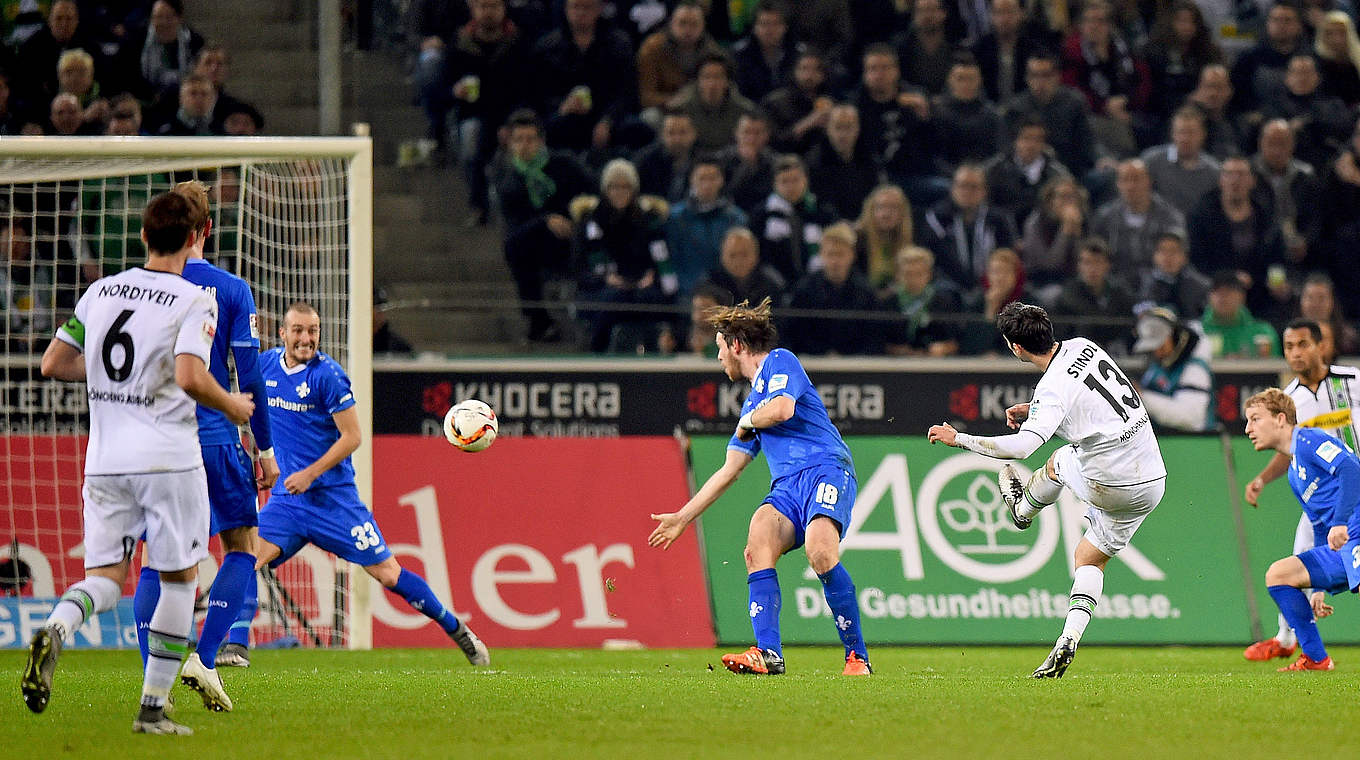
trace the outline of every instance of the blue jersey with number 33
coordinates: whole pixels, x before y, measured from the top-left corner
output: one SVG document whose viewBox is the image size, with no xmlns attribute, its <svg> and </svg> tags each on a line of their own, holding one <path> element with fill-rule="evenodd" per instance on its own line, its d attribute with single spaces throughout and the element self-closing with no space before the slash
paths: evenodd
<svg viewBox="0 0 1360 760">
<path fill-rule="evenodd" d="M 272 494 L 288 494 L 284 483 L 288 476 L 318 460 L 339 439 L 340 433 L 331 415 L 356 405 L 348 377 L 337 362 L 320 352 L 306 363 L 291 367 L 285 366 L 282 348 L 274 348 L 264 354 L 261 360 L 280 473 Z M 312 489 L 354 484 L 354 469 L 349 456 L 321 475 L 312 483 Z"/>
<path fill-rule="evenodd" d="M 850 452 L 831 420 L 819 395 L 796 356 L 790 351 L 780 348 L 772 351 L 759 367 L 751 390 L 742 407 L 743 415 L 780 396 L 788 396 L 795 401 L 794 417 L 778 425 L 758 431 L 756 439 L 741 442 L 734 434 L 727 447 L 755 456 L 763 450 L 774 481 L 809 467 L 824 465 L 836 465 L 854 474 Z"/>
</svg>

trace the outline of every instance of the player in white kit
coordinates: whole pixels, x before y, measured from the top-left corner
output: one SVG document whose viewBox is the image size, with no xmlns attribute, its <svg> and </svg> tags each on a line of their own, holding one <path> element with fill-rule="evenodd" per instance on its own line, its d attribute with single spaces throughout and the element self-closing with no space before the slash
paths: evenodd
<svg viewBox="0 0 1360 760">
<path fill-rule="evenodd" d="M 1041 509 L 1056 502 L 1064 486 L 1090 506 L 1085 514 L 1090 526 L 1074 552 L 1074 580 L 1063 631 L 1047 658 L 1032 674 L 1034 678 L 1061 677 L 1069 665 L 1101 594 L 1105 563 L 1127 545 L 1139 525 L 1158 504 L 1164 493 L 1166 471 L 1147 411 L 1132 383 L 1105 350 L 1090 340 L 1078 337 L 1055 343 L 1050 320 L 1041 307 L 1015 302 L 1002 309 L 996 324 L 1014 354 L 1043 371 L 1031 402 L 1009 407 L 1006 422 L 1017 434 L 987 437 L 959 433 L 947 423 L 930 427 L 928 439 L 1000 459 L 1026 459 L 1055 434 L 1071 444 L 1061 448 L 1023 484 L 1009 463 L 1000 472 L 1001 493 L 1016 527 L 1024 531 Z"/>
<path fill-rule="evenodd" d="M 41 359 L 43 376 L 86 384 L 91 418 L 83 486 L 86 577 L 66 590 L 41 629 L 33 635 L 21 685 L 27 707 L 41 713 L 49 702 L 54 670 L 64 641 L 92 615 L 113 609 L 120 597 L 139 537 L 145 534 L 149 565 L 161 573 L 162 592 L 150 625 L 150 650 L 134 732 L 185 735 L 193 731 L 165 717 L 163 708 L 187 649 L 195 596 L 197 563 L 207 556 L 209 509 L 206 481 L 198 442 L 195 402 L 217 409 L 238 425 L 248 420 L 254 406 L 249 394 L 228 394 L 206 369 L 217 321 L 216 303 L 212 296 L 180 276 L 196 235 L 192 210 L 185 198 L 167 192 L 152 199 L 143 214 L 142 237 L 149 251 L 148 264 L 96 281 L 79 300 L 73 317 L 60 328 Z"/>
<path fill-rule="evenodd" d="M 1318 428 L 1342 441 L 1355 453 L 1360 435 L 1354 411 L 1360 404 L 1360 368 L 1327 364 L 1321 325 L 1314 320 L 1298 319 L 1288 324 L 1283 332 L 1282 342 L 1287 363 L 1296 376 L 1283 390 L 1294 401 L 1299 426 Z M 1292 657 L 1297 648 L 1297 638 L 1281 614 L 1277 634 L 1251 645 L 1244 650 L 1245 659 L 1257 661 Z M 1255 507 L 1265 485 L 1285 474 L 1290 466 L 1290 456 L 1276 452 L 1262 471 L 1246 485 L 1245 500 Z M 1307 514 L 1302 513 L 1294 536 L 1293 554 L 1297 555 L 1314 548 L 1314 531 Z"/>
</svg>

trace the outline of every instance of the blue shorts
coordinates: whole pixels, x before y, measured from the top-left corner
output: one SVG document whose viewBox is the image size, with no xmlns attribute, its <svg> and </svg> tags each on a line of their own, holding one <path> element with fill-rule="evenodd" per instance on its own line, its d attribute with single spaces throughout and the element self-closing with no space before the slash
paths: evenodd
<svg viewBox="0 0 1360 760">
<path fill-rule="evenodd" d="M 857 479 L 847 470 L 835 464 L 809 467 L 774 481 L 763 502 L 771 505 L 793 523 L 795 530 L 795 540 L 790 550 L 803 546 L 807 526 L 818 516 L 828 517 L 836 521 L 842 539 L 850 523 L 852 509 L 857 492 Z"/>
<path fill-rule="evenodd" d="M 211 518 L 209 535 L 215 535 L 226 530 L 242 527 L 253 527 L 258 525 L 258 505 L 253 463 L 240 443 L 202 446 L 202 453 L 207 479 Z"/>
<path fill-rule="evenodd" d="M 1316 547 L 1296 555 L 1301 560 L 1309 574 L 1310 584 L 1314 590 L 1325 590 L 1333 595 L 1357 588 L 1360 584 L 1360 539 L 1350 541 L 1339 551 L 1334 551 L 1325 545 Z"/>
<path fill-rule="evenodd" d="M 361 501 L 353 485 L 311 488 L 302 494 L 272 494 L 259 515 L 259 536 L 282 549 L 280 556 L 269 563 L 271 567 L 277 567 L 309 543 L 348 561 L 365 567 L 383 562 L 392 556 L 372 514 Z"/>
</svg>

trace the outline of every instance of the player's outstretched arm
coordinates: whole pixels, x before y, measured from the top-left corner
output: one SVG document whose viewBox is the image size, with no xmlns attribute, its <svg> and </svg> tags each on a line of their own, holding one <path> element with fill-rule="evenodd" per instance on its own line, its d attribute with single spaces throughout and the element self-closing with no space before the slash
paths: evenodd
<svg viewBox="0 0 1360 760">
<path fill-rule="evenodd" d="M 43 377 L 69 382 L 80 382 L 86 379 L 84 358 L 82 353 L 72 345 L 58 338 L 53 338 L 49 344 L 42 358 L 40 367 Z"/>
<path fill-rule="evenodd" d="M 327 471 L 338 465 L 358 448 L 362 440 L 356 408 L 351 406 L 332 414 L 332 419 L 340 435 L 321 457 L 306 467 L 291 474 L 285 480 L 285 487 L 289 493 L 304 493 L 314 480 Z"/>
<path fill-rule="evenodd" d="M 1288 470 L 1290 462 L 1290 456 L 1276 451 L 1270 460 L 1260 473 L 1247 484 L 1245 491 L 1245 500 L 1253 507 L 1258 506 L 1259 495 L 1266 485 L 1285 474 Z"/>
<path fill-rule="evenodd" d="M 928 439 L 932 444 L 938 442 L 955 447 L 962 448 L 994 458 L 1007 459 L 1025 459 L 1034 453 L 1046 440 L 1039 434 L 1023 428 L 1019 433 L 1002 436 L 976 436 L 958 432 L 949 424 L 943 423 L 931 427 L 928 431 Z"/>
<path fill-rule="evenodd" d="M 250 393 L 228 393 L 210 373 L 202 358 L 194 354 L 180 353 L 175 356 L 175 382 L 197 403 L 220 411 L 233 423 L 239 425 L 245 423 L 256 408 Z"/>
<path fill-rule="evenodd" d="M 657 520 L 659 524 L 650 535 L 648 542 L 650 546 L 666 549 L 681 535 L 687 526 L 717 500 L 737 479 L 752 458 L 749 454 L 729 448 L 724 464 L 708 478 L 696 494 L 678 511 L 673 513 L 651 514 L 651 519 Z"/>
</svg>

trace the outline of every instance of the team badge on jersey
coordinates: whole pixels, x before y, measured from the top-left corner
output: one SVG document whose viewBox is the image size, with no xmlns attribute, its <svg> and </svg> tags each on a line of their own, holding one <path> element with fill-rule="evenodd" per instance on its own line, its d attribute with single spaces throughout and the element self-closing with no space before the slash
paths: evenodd
<svg viewBox="0 0 1360 760">
<path fill-rule="evenodd" d="M 206 344 L 211 345 L 216 335 L 216 325 L 212 322 L 204 321 L 202 328 L 202 336 Z"/>
<path fill-rule="evenodd" d="M 311 389 L 305 381 L 297 386 L 295 390 L 299 399 L 304 398 L 309 394 Z"/>
<path fill-rule="evenodd" d="M 257 340 L 259 339 L 258 316 L 255 312 L 249 315 L 249 330 L 251 338 Z"/>
</svg>

